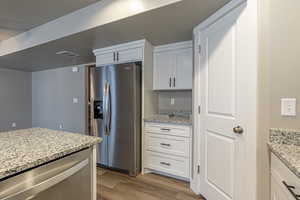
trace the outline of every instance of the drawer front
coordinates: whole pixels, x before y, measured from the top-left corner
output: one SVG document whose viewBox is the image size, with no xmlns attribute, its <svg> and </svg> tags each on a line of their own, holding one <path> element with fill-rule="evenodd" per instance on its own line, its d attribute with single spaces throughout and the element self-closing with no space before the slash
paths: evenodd
<svg viewBox="0 0 300 200">
<path fill-rule="evenodd" d="M 155 170 L 166 173 L 176 176 L 185 177 L 183 178 L 188 178 L 190 177 L 189 170 L 190 165 L 189 164 L 189 160 L 186 158 L 177 157 L 173 156 L 167 156 L 156 153 L 150 151 L 146 151 L 145 160 L 145 167 L 150 169 Z"/>
<path fill-rule="evenodd" d="M 289 198 L 287 199 L 292 199 L 294 198 L 292 194 L 293 193 L 299 195 L 300 195 L 300 179 L 286 167 L 284 163 L 277 157 L 273 154 L 271 156 L 271 170 L 272 180 L 277 183 L 278 186 L 280 187 L 282 191 L 284 191 Z M 290 192 L 287 187 L 291 186 L 295 188 L 290 188 L 291 190 Z"/>
<path fill-rule="evenodd" d="M 146 146 L 146 150 L 147 150 L 164 153 L 173 155 L 178 156 L 180 156 L 188 158 L 190 157 L 190 142 L 189 138 L 172 136 L 169 136 L 157 134 L 146 134 L 146 138 L 145 142 Z"/>
<path fill-rule="evenodd" d="M 145 128 L 146 133 L 153 133 L 160 134 L 177 136 L 184 137 L 191 137 L 191 134 L 190 127 L 186 126 L 182 126 L 166 124 L 154 123 L 146 123 Z"/>
</svg>

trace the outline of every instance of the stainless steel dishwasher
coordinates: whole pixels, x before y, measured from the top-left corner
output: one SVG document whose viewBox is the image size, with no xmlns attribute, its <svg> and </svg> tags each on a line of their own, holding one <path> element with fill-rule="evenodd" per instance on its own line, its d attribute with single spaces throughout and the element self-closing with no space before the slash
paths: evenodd
<svg viewBox="0 0 300 200">
<path fill-rule="evenodd" d="M 82 151 L 75 153 L 60 159 L 27 171 L 18 175 L 0 181 L 0 200 L 87 200 L 92 199 L 92 175 L 91 173 L 92 161 L 91 157 L 92 153 L 92 149 L 87 149 Z"/>
</svg>

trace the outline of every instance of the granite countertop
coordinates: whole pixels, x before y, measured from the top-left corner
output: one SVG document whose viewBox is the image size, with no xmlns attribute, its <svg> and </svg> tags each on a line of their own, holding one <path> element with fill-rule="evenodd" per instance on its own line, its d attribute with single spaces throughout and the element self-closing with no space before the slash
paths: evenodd
<svg viewBox="0 0 300 200">
<path fill-rule="evenodd" d="M 64 156 L 92 146 L 102 141 L 100 138 L 71 133 L 66 132 L 40 128 L 33 128 L 31 129 L 27 129 L 0 133 L 0 180 L 7 177 L 26 170 L 40 165 Z"/>
<path fill-rule="evenodd" d="M 268 144 L 270 150 L 299 178 L 300 178 L 300 131 L 296 131 L 280 129 L 271 129 L 270 132 L 270 141 Z"/>
<path fill-rule="evenodd" d="M 192 124 L 192 120 L 190 118 L 184 117 L 176 117 L 178 116 L 172 117 L 171 118 L 167 115 L 154 115 L 150 117 L 144 119 L 145 122 L 164 123 L 169 123 L 173 124 L 184 125 L 191 126 Z"/>
</svg>

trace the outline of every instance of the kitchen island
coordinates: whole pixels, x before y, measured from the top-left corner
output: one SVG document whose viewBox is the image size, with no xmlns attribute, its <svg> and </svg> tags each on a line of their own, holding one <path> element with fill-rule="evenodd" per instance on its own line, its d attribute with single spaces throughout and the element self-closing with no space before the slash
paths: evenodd
<svg viewBox="0 0 300 200">
<path fill-rule="evenodd" d="M 37 200 L 41 199 L 46 200 L 60 200 L 64 199 L 81 200 L 96 200 L 96 150 L 95 145 L 101 141 L 100 138 L 65 132 L 39 128 L 27 129 L 0 133 L 0 200 L 9 200 L 28 199 Z"/>
</svg>

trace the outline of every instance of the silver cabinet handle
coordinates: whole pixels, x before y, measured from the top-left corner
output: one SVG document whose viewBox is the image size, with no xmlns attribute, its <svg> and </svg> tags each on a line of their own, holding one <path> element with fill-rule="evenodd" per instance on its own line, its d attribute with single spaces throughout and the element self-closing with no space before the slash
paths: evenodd
<svg viewBox="0 0 300 200">
<path fill-rule="evenodd" d="M 171 164 L 169 163 L 164 162 L 160 162 L 161 165 L 171 166 Z"/>
<path fill-rule="evenodd" d="M 161 146 L 165 146 L 170 147 L 171 145 L 172 144 L 160 143 Z"/>
<path fill-rule="evenodd" d="M 295 188 L 294 186 L 289 185 L 284 181 L 282 182 L 284 185 L 296 200 L 299 200 L 300 199 L 300 195 L 299 195 L 294 192 Z"/>
<path fill-rule="evenodd" d="M 167 128 L 162 128 L 159 130 L 164 131 L 168 131 L 168 132 L 172 130 Z"/>
<path fill-rule="evenodd" d="M 174 76 L 173 81 L 173 86 L 175 89 L 176 85 L 176 78 Z"/>
<path fill-rule="evenodd" d="M 113 56 L 113 61 L 116 61 L 116 53 L 114 51 Z"/>
<path fill-rule="evenodd" d="M 1 199 L 2 200 L 24 200 L 24 199 L 28 200 L 32 199 L 37 195 L 42 192 L 54 186 L 70 177 L 76 173 L 81 170 L 89 164 L 89 160 L 87 159 L 67 170 L 53 177 L 35 185 L 27 188 L 12 195 L 7 196 Z"/>
<path fill-rule="evenodd" d="M 172 78 L 170 76 L 169 81 L 169 86 L 171 89 L 172 85 Z"/>
<path fill-rule="evenodd" d="M 119 61 L 119 52 L 114 53 L 116 54 L 116 61 Z"/>
</svg>

